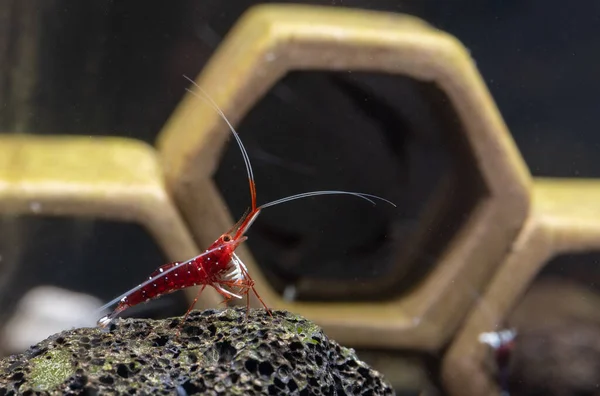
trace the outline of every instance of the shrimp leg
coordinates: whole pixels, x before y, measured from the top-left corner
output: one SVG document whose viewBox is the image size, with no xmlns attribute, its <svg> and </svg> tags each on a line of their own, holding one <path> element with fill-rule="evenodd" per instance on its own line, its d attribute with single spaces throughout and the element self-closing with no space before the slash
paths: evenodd
<svg viewBox="0 0 600 396">
<path fill-rule="evenodd" d="M 204 290 L 207 285 L 205 283 L 199 290 L 195 297 L 195 298 L 182 319 L 177 329 L 176 336 L 176 340 L 179 338 L 182 327 L 190 313 L 192 309 L 193 309 L 199 298 L 199 297 Z"/>
<path fill-rule="evenodd" d="M 189 315 L 193 309 L 199 298 L 199 297 L 204 290 L 208 284 L 204 284 L 199 290 L 195 298 L 182 319 L 178 327 L 177 334 L 176 338 L 178 338 L 182 327 L 186 320 Z M 222 295 L 225 297 L 224 304 L 234 297 L 241 298 L 241 296 L 230 292 L 224 289 L 219 285 L 211 285 Z"/>
<path fill-rule="evenodd" d="M 243 278 L 248 281 L 248 285 L 266 310 L 268 314 L 272 317 L 272 315 L 269 309 L 260 296 L 254 287 L 254 282 L 250 276 L 247 268 L 243 262 L 235 252 L 232 255 L 232 259 L 238 266 L 242 274 Z M 249 300 L 248 291 L 246 291 L 246 295 L 247 299 L 246 303 L 247 307 L 247 315 L 248 317 L 249 305 Z"/>
</svg>

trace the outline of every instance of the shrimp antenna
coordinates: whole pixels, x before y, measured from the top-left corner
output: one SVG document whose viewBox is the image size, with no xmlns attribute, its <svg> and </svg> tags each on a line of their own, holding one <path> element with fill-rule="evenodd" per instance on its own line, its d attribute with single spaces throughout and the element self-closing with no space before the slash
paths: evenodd
<svg viewBox="0 0 600 396">
<path fill-rule="evenodd" d="M 198 85 L 195 81 L 185 75 L 182 76 L 193 84 L 199 91 L 201 95 L 191 90 L 186 88 L 189 93 L 205 101 L 218 113 L 228 126 L 234 137 L 239 147 L 243 157 L 247 172 L 252 203 L 252 210 L 256 210 L 256 189 L 253 171 L 247 151 L 239 135 L 233 126 L 223 112 L 219 107 L 203 88 Z"/>
<path fill-rule="evenodd" d="M 193 80 L 185 75 L 182 75 L 199 90 L 200 94 L 186 88 L 189 93 L 208 103 L 221 117 L 225 121 L 233 135 L 239 147 L 243 157 L 247 172 L 249 183 L 252 204 L 250 212 L 251 216 L 246 218 L 246 215 L 242 217 L 238 232 L 242 234 L 246 231 L 255 219 L 261 209 L 291 201 L 304 198 L 322 195 L 351 195 L 365 200 L 375 205 L 374 199 L 380 200 L 390 204 L 395 207 L 397 206 L 392 202 L 379 196 L 363 193 L 331 190 L 307 192 L 283 198 L 264 204 L 259 207 L 256 204 L 256 189 L 253 171 L 247 151 L 239 135 L 224 113 L 206 91 Z"/>
<path fill-rule="evenodd" d="M 372 199 L 380 200 L 389 204 L 393 206 L 393 207 L 397 207 L 397 205 L 390 201 L 384 198 L 375 195 L 363 193 L 345 191 L 329 190 L 319 191 L 307 192 L 290 196 L 273 201 L 262 205 L 258 207 L 259 210 L 284 203 L 299 199 L 316 196 L 325 195 L 348 195 L 355 196 L 362 199 L 366 200 L 374 205 L 377 203 Z"/>
</svg>

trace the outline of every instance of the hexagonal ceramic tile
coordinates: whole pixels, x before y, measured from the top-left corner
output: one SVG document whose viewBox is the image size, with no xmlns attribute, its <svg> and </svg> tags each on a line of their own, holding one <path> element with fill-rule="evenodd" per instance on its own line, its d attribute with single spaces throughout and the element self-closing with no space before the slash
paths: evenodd
<svg viewBox="0 0 600 396">
<path fill-rule="evenodd" d="M 155 150 L 143 142 L 131 139 L 111 137 L 67 136 L 40 136 L 21 134 L 0 135 L 0 214 L 24 214 L 46 216 L 77 216 L 106 219 L 125 222 L 135 222 L 143 225 L 172 260 L 181 260 L 199 253 L 197 247 L 164 186 L 161 168 Z M 221 301 L 215 292 L 206 296 L 206 306 Z"/>
<path fill-rule="evenodd" d="M 343 343 L 358 346 L 379 346 L 436 349 L 451 336 L 473 301 L 473 292 L 481 289 L 511 245 L 525 218 L 528 208 L 529 175 L 499 113 L 467 51 L 456 39 L 413 17 L 340 8 L 281 5 L 260 5 L 248 11 L 234 27 L 197 80 L 234 124 L 289 70 L 367 71 L 401 75 L 417 80 L 433 83 L 446 95 L 459 121 L 459 127 L 449 127 L 447 132 L 458 136 L 450 148 L 461 167 L 454 188 L 473 188 L 473 202 L 469 217 L 442 253 L 430 274 L 407 295 L 380 302 L 338 303 L 289 303 L 284 301 L 265 280 L 260 269 L 242 245 L 240 252 L 268 305 L 297 312 L 317 322 L 334 338 Z M 168 185 L 198 240 L 206 245 L 228 228 L 232 220 L 211 178 L 217 166 L 228 132 L 220 117 L 207 105 L 188 94 L 183 100 L 166 125 L 158 141 Z M 438 204 L 426 210 L 441 216 L 458 207 L 458 202 L 446 202 L 442 192 Z"/>
</svg>

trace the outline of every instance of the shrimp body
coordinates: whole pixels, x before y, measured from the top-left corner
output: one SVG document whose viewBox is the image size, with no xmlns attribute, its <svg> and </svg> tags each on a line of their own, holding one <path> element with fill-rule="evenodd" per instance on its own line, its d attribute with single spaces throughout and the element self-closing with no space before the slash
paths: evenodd
<svg viewBox="0 0 600 396">
<path fill-rule="evenodd" d="M 235 249 L 246 237 L 240 238 L 234 242 L 229 234 L 224 234 L 211 245 L 203 254 L 185 262 L 172 262 L 163 265 L 149 275 L 148 280 L 122 297 L 113 312 L 99 320 L 99 325 L 104 327 L 109 323 L 120 313 L 129 308 L 162 296 L 188 287 L 201 285 L 205 286 L 211 285 L 227 299 L 234 297 L 242 298 L 224 289 L 220 284 L 224 282 L 229 286 L 243 285 L 243 273 L 239 259 L 233 257 Z"/>
</svg>

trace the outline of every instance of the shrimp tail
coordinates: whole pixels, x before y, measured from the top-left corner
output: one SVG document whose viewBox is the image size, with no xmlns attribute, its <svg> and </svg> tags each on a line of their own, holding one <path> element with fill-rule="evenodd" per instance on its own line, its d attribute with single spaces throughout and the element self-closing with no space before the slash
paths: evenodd
<svg viewBox="0 0 600 396">
<path fill-rule="evenodd" d="M 97 325 L 102 328 L 104 328 L 108 326 L 120 313 L 127 309 L 127 305 L 123 304 L 119 304 L 110 314 L 104 316 L 97 321 Z"/>
</svg>

